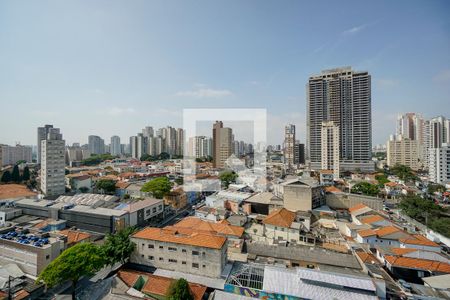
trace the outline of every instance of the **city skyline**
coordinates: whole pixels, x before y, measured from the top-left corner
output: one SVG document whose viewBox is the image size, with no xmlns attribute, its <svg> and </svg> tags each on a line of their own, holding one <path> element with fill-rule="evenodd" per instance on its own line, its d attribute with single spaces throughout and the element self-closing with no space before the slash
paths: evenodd
<svg viewBox="0 0 450 300">
<path fill-rule="evenodd" d="M 25 5 L 17 2 L 0 3 L 0 29 L 2 77 L 0 81 L 0 95 L 4 111 L 21 113 L 21 122 L 17 122 L 16 114 L 6 113 L 0 120 L 2 127 L 10 129 L 2 132 L 1 142 L 12 145 L 19 140 L 23 146 L 36 143 L 36 127 L 51 123 L 63 130 L 67 143 L 85 142 L 88 135 L 97 135 L 107 140 L 117 134 L 124 142 L 146 125 L 181 127 L 182 108 L 216 108 L 245 107 L 266 108 L 268 112 L 268 143 L 282 144 L 284 126 L 289 123 L 296 125 L 298 139 L 303 143 L 306 138 L 306 103 L 305 86 L 309 77 L 326 69 L 349 66 L 357 70 L 368 71 L 372 75 L 373 145 L 385 143 L 387 135 L 395 131 L 395 121 L 399 113 L 418 112 L 428 119 L 441 115 L 450 116 L 448 97 L 450 89 L 450 43 L 449 2 L 436 0 L 425 7 L 414 1 L 367 3 L 350 2 L 345 4 L 287 2 L 282 8 L 274 2 L 236 2 L 232 5 L 203 3 L 199 6 L 186 3 L 138 2 L 127 4 L 106 5 L 104 1 L 63 3 L 56 5 L 44 1 Z M 323 23 L 315 21 L 319 16 L 330 21 Z M 377 16 L 372 15 L 373 10 L 379 12 Z M 314 35 L 309 34 L 314 27 Z M 76 19 L 84 22 L 71 22 Z"/>
</svg>

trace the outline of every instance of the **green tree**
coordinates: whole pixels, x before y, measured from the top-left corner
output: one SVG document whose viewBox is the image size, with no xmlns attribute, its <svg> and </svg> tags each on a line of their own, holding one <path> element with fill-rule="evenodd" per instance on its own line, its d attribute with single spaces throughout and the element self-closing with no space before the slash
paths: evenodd
<svg viewBox="0 0 450 300">
<path fill-rule="evenodd" d="M 165 195 L 169 193 L 172 187 L 172 184 L 167 177 L 158 177 L 150 181 L 145 183 L 141 189 L 142 192 L 148 192 L 152 193 L 154 197 L 158 199 L 162 199 Z"/>
<path fill-rule="evenodd" d="M 175 183 L 177 183 L 177 185 L 183 185 L 184 181 L 183 177 L 179 177 L 175 179 Z"/>
<path fill-rule="evenodd" d="M 396 176 L 402 180 L 407 181 L 414 180 L 417 178 L 410 167 L 404 165 L 396 164 L 391 170 Z"/>
<path fill-rule="evenodd" d="M 134 250 L 135 250 L 136 246 L 130 239 L 130 235 L 132 235 L 135 231 L 135 227 L 128 227 L 121 230 L 114 234 L 108 234 L 105 242 L 102 248 L 105 258 L 107 264 L 111 266 L 118 262 L 125 264 Z"/>
<path fill-rule="evenodd" d="M 15 165 L 12 172 L 11 176 L 11 180 L 16 183 L 20 183 L 21 182 L 21 178 L 18 165 Z"/>
<path fill-rule="evenodd" d="M 9 170 L 5 170 L 7 171 L 4 171 L 1 178 L 1 182 L 6 183 L 12 182 L 11 181 L 11 174 Z"/>
<path fill-rule="evenodd" d="M 193 300 L 194 298 L 189 286 L 188 282 L 183 278 L 180 278 L 179 280 L 173 281 L 168 290 L 167 295 L 167 299 L 170 300 Z"/>
<path fill-rule="evenodd" d="M 440 184 L 429 184 L 428 187 L 428 193 L 433 194 L 436 192 L 440 192 L 442 193 L 446 191 L 446 187 Z"/>
<path fill-rule="evenodd" d="M 378 195 L 380 191 L 377 185 L 372 184 L 367 182 L 359 182 L 352 187 L 351 192 L 352 193 L 357 194 L 361 194 L 371 196 L 376 196 Z"/>
<path fill-rule="evenodd" d="M 22 179 L 25 181 L 31 180 L 30 179 L 30 171 L 28 166 L 25 166 L 24 170 L 23 171 Z"/>
<path fill-rule="evenodd" d="M 36 281 L 40 283 L 43 283 L 50 288 L 68 281 L 72 282 L 72 299 L 75 299 L 75 293 L 77 282 L 84 276 L 89 276 L 100 270 L 105 264 L 103 253 L 100 247 L 92 243 L 85 242 L 79 243 L 67 249 L 47 266 L 41 273 Z"/>
<path fill-rule="evenodd" d="M 219 178 L 224 188 L 228 188 L 228 187 L 231 183 L 235 183 L 237 178 L 238 178 L 238 174 L 237 174 L 233 171 L 223 171 L 219 176 Z"/>
<path fill-rule="evenodd" d="M 100 179 L 102 180 L 98 180 L 96 184 L 97 189 L 101 190 L 105 193 L 110 193 L 108 194 L 114 193 L 116 188 L 115 186 L 116 182 L 114 180 L 106 179 Z"/>
<path fill-rule="evenodd" d="M 165 160 L 170 159 L 170 154 L 167 153 L 167 152 L 163 152 L 158 155 L 158 160 Z"/>
<path fill-rule="evenodd" d="M 377 183 L 381 186 L 384 186 L 386 183 L 391 182 L 387 179 L 386 175 L 382 174 L 379 174 L 375 176 L 375 179 L 379 182 Z"/>
</svg>

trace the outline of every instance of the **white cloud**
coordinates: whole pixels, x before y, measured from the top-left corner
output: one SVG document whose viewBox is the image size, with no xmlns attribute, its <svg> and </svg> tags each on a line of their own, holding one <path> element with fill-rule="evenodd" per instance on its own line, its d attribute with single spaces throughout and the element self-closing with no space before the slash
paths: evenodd
<svg viewBox="0 0 450 300">
<path fill-rule="evenodd" d="M 433 81 L 437 83 L 450 83 L 450 69 L 445 69 L 447 70 L 443 70 L 437 74 L 433 77 Z"/>
<path fill-rule="evenodd" d="M 358 33 L 365 29 L 368 26 L 365 24 L 362 25 L 353 27 L 342 32 L 343 35 L 353 35 Z"/>
<path fill-rule="evenodd" d="M 224 89 L 215 89 L 203 87 L 198 87 L 197 89 L 193 90 L 185 91 L 181 91 L 176 93 L 175 96 L 182 97 L 203 98 L 218 98 L 225 97 L 233 95 L 233 94 L 230 90 Z"/>
<path fill-rule="evenodd" d="M 133 114 L 136 112 L 134 108 L 128 107 L 130 108 L 112 107 L 106 110 L 106 114 L 110 115 L 111 116 L 119 116 L 129 114 Z"/>
</svg>

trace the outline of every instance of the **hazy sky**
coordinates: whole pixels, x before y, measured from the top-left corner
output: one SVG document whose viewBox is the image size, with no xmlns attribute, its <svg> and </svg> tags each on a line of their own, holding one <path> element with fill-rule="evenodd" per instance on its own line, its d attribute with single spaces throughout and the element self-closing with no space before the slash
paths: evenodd
<svg viewBox="0 0 450 300">
<path fill-rule="evenodd" d="M 373 143 L 383 143 L 394 130 L 396 115 L 401 112 L 421 112 L 427 117 L 442 115 L 450 117 L 450 1 L 425 0 L 421 1 L 230 1 L 166 1 L 110 1 L 34 1 L 6 0 L 0 2 L 0 143 L 12 144 L 16 141 L 26 144 L 36 144 L 36 127 L 51 123 L 60 128 L 67 142 L 86 143 L 88 134 L 100 135 L 108 142 L 111 135 L 119 135 L 124 141 L 147 125 L 160 126 L 170 125 L 182 126 L 182 108 L 266 108 L 268 113 L 268 137 L 270 143 L 281 143 L 285 123 L 297 124 L 299 140 L 305 141 L 305 85 L 309 75 L 318 73 L 322 70 L 342 66 L 350 66 L 358 70 L 367 70 L 372 74 Z"/>
</svg>

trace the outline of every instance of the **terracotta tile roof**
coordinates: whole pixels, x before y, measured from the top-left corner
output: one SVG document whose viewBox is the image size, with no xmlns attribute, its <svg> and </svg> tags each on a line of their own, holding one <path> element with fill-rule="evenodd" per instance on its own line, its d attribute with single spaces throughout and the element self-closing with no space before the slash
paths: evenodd
<svg viewBox="0 0 450 300">
<path fill-rule="evenodd" d="M 154 275 L 150 273 L 141 272 L 132 270 L 120 270 L 118 273 L 118 277 L 126 284 L 130 287 L 133 287 L 139 277 L 142 277 L 145 281 L 145 283 L 141 290 L 142 293 L 157 295 L 162 296 L 166 296 L 171 284 L 176 280 L 171 278 L 160 276 Z M 194 297 L 194 300 L 201 300 L 204 295 L 206 291 L 207 287 L 199 284 L 189 282 L 188 284 L 191 291 Z"/>
<path fill-rule="evenodd" d="M 90 238 L 91 236 L 90 234 L 85 232 L 74 230 L 67 229 L 65 230 L 59 231 L 59 233 L 67 237 L 67 243 L 68 245 L 75 244 L 82 241 Z"/>
<path fill-rule="evenodd" d="M 402 256 L 409 253 L 413 252 L 418 251 L 418 249 L 410 248 L 397 248 L 393 247 L 395 248 L 390 248 L 390 251 L 394 254 L 398 256 Z"/>
<path fill-rule="evenodd" d="M 351 213 L 358 210 L 365 208 L 367 208 L 369 207 L 364 204 L 360 203 L 361 204 L 358 204 L 350 208 L 349 207 L 349 212 Z"/>
<path fill-rule="evenodd" d="M 15 300 L 19 300 L 27 298 L 30 294 L 25 290 L 23 289 L 19 291 L 14 294 L 13 299 Z"/>
<path fill-rule="evenodd" d="M 130 271 L 124 270 L 120 270 L 118 273 L 118 277 L 127 285 L 130 287 L 132 287 L 136 282 L 136 281 L 141 274 L 140 272 Z"/>
<path fill-rule="evenodd" d="M 15 184 L 3 184 L 1 185 L 0 186 L 0 199 L 16 198 L 23 197 L 30 197 L 35 196 L 38 194 L 34 192 L 33 192 L 26 187 L 25 185 Z"/>
<path fill-rule="evenodd" d="M 392 234 L 392 233 L 401 232 L 402 232 L 402 230 L 394 226 L 386 226 L 375 230 L 377 236 L 380 237 L 381 237 Z"/>
<path fill-rule="evenodd" d="M 125 178 L 137 177 L 140 175 L 134 172 L 123 172 L 125 173 L 120 173 L 118 176 L 118 177 Z"/>
<path fill-rule="evenodd" d="M 202 231 L 210 233 L 215 233 L 224 235 L 229 236 L 241 237 L 244 232 L 244 228 L 242 227 L 230 225 L 228 221 L 215 223 L 206 221 L 196 217 L 186 217 L 179 222 L 173 225 L 173 227 L 178 228 L 188 228 L 193 229 L 197 231 Z"/>
<path fill-rule="evenodd" d="M 369 224 L 378 222 L 386 220 L 386 219 L 379 215 L 370 215 L 372 216 L 363 217 L 360 221 L 364 224 Z"/>
<path fill-rule="evenodd" d="M 384 186 L 394 187 L 398 186 L 398 184 L 394 182 L 389 182 L 384 184 L 386 185 Z"/>
<path fill-rule="evenodd" d="M 203 247 L 217 249 L 221 249 L 224 245 L 227 239 L 225 237 L 210 233 L 203 232 L 199 232 L 186 228 L 181 228 L 169 227 L 161 229 L 161 228 L 148 227 L 134 234 L 133 237 L 136 238 L 166 242 L 180 244 Z"/>
<path fill-rule="evenodd" d="M 126 189 L 131 183 L 119 181 L 119 183 L 118 181 L 115 185 L 116 188 L 121 189 Z"/>
<path fill-rule="evenodd" d="M 356 253 L 360 259 L 361 259 L 363 263 L 372 263 L 379 264 L 379 262 L 373 254 L 364 252 L 362 251 L 356 251 Z"/>
<path fill-rule="evenodd" d="M 373 230 L 371 229 L 367 229 L 365 230 L 361 230 L 356 233 L 362 237 L 375 236 L 376 234 L 377 233 Z"/>
<path fill-rule="evenodd" d="M 450 264 L 444 262 L 422 259 L 416 258 L 402 257 L 387 255 L 383 256 L 392 266 L 399 267 L 415 269 L 426 270 L 430 271 L 446 273 L 450 273 Z"/>
<path fill-rule="evenodd" d="M 278 210 L 276 210 L 270 213 L 263 221 L 264 224 L 266 224 L 283 227 L 290 228 L 292 223 L 295 219 L 296 214 L 284 208 Z"/>
<path fill-rule="evenodd" d="M 325 186 L 325 191 L 331 193 L 340 193 L 343 191 L 333 186 L 327 186 L 326 188 Z"/>
<path fill-rule="evenodd" d="M 425 246 L 436 247 L 440 247 L 438 244 L 430 240 L 423 236 L 419 235 L 415 235 L 411 238 L 405 239 L 400 239 L 400 243 L 401 242 L 405 244 L 420 245 Z"/>
</svg>

